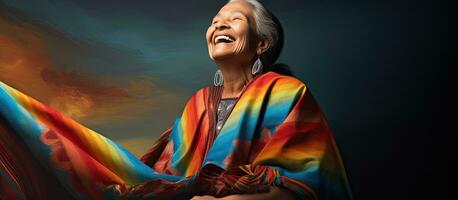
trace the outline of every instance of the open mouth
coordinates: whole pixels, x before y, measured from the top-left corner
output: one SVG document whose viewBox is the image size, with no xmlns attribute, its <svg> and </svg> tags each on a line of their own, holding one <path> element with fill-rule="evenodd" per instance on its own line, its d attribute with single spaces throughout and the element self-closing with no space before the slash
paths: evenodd
<svg viewBox="0 0 458 200">
<path fill-rule="evenodd" d="M 215 45 L 216 44 L 223 43 L 231 43 L 235 41 L 235 39 L 230 36 L 226 35 L 218 35 L 220 36 L 216 36 L 214 40 Z"/>
</svg>

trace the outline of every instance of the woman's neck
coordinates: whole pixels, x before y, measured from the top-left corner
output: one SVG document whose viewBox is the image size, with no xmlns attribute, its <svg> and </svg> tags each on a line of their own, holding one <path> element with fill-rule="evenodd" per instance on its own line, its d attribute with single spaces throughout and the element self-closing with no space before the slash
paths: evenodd
<svg viewBox="0 0 458 200">
<path fill-rule="evenodd" d="M 222 95 L 222 98 L 230 98 L 239 97 L 243 90 L 247 85 L 253 78 L 253 76 L 251 73 L 251 67 L 247 65 L 233 64 L 234 65 L 226 64 L 222 64 L 218 66 L 221 70 L 223 74 L 223 83 L 224 87 Z"/>
</svg>

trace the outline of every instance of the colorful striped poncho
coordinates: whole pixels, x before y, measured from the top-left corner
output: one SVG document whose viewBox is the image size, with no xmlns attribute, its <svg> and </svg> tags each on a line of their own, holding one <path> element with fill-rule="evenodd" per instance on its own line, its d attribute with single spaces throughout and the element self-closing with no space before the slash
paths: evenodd
<svg viewBox="0 0 458 200">
<path fill-rule="evenodd" d="M 320 109 L 305 85 L 297 79 L 272 72 L 268 72 L 258 76 L 245 88 L 226 120 L 220 132 L 216 135 L 216 109 L 220 99 L 223 86 L 202 88 L 195 93 L 186 104 L 183 112 L 169 129 L 163 133 L 148 152 L 139 160 L 125 149 L 114 142 L 68 118 L 51 108 L 0 82 L 0 197 L 7 199 L 139 199 L 187 198 L 197 195 L 207 194 L 219 197 L 236 194 L 268 192 L 270 187 L 278 187 L 292 191 L 299 199 L 352 199 L 342 162 L 332 134 Z"/>
</svg>

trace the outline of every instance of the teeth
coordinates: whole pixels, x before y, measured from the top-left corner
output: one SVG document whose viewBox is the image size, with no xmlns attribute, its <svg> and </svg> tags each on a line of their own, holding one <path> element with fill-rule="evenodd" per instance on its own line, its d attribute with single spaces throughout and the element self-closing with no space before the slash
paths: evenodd
<svg viewBox="0 0 458 200">
<path fill-rule="evenodd" d="M 217 36 L 215 39 L 215 43 L 219 43 L 217 42 L 221 39 L 227 40 L 231 42 L 235 41 L 229 37 L 225 35 L 219 35 L 221 36 Z"/>
</svg>

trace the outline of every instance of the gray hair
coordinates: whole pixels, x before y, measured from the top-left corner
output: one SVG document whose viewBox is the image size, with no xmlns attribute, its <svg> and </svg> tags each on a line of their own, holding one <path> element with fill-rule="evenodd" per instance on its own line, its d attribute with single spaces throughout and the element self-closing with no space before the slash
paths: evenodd
<svg viewBox="0 0 458 200">
<path fill-rule="evenodd" d="M 229 0 L 228 3 L 233 2 L 239 1 L 243 1 L 247 3 L 252 6 L 254 13 L 254 18 L 256 26 L 256 33 L 259 38 L 263 39 L 267 39 L 268 43 L 268 48 L 266 52 L 269 52 L 270 49 L 275 46 L 278 40 L 279 36 L 278 30 L 277 29 L 276 24 L 273 19 L 272 16 L 262 4 L 256 0 Z"/>
</svg>

